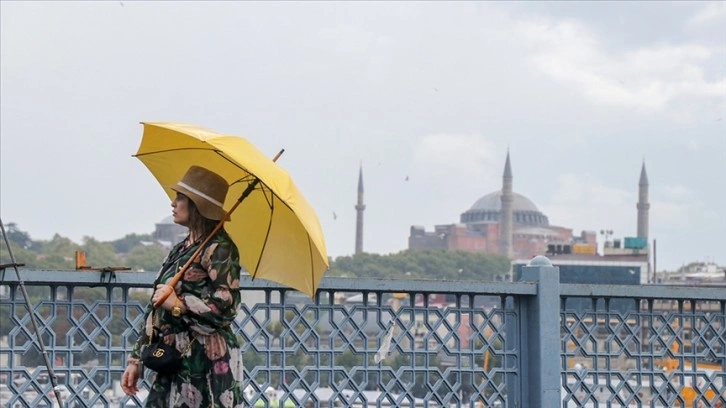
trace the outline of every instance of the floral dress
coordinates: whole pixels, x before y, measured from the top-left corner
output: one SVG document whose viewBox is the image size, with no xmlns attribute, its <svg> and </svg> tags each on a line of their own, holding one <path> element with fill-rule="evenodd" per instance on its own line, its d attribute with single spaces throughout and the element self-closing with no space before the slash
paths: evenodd
<svg viewBox="0 0 726 408">
<path fill-rule="evenodd" d="M 170 311 L 160 308 L 154 309 L 151 303 L 147 307 L 145 317 L 145 329 L 133 348 L 130 359 L 139 359 L 141 346 L 147 342 L 153 326 L 159 328 L 167 344 L 174 344 L 182 354 L 182 366 L 176 374 L 157 373 L 146 401 L 145 407 L 213 408 L 220 407 L 229 408 L 242 407 L 244 403 L 242 392 L 243 368 L 240 345 L 231 325 L 240 304 L 239 279 L 240 273 L 239 252 L 227 233 L 222 228 L 206 245 L 184 274 L 175 287 L 175 292 L 186 307 L 186 312 L 180 317 L 174 318 Z M 156 279 L 155 284 L 169 281 L 194 253 L 200 244 L 196 243 L 185 249 L 182 241 L 172 249 Z"/>
</svg>

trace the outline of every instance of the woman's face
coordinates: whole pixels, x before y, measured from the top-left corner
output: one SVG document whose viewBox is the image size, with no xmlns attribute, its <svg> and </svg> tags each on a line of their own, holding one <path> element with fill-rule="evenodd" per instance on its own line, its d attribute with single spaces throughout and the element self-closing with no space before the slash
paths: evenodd
<svg viewBox="0 0 726 408">
<path fill-rule="evenodd" d="M 180 193 L 177 193 L 176 198 L 172 201 L 171 205 L 173 209 L 172 213 L 173 217 L 173 221 L 177 224 L 188 227 L 189 221 L 189 201 L 188 197 Z"/>
</svg>

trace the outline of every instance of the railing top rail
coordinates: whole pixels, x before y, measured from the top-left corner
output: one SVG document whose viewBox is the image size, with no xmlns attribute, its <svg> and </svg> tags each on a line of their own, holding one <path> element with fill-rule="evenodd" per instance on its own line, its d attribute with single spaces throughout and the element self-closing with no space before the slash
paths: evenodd
<svg viewBox="0 0 726 408">
<path fill-rule="evenodd" d="M 525 295 L 534 296 L 537 292 L 537 284 L 533 282 L 452 281 L 446 280 L 406 279 L 340 278 L 329 277 L 322 280 L 319 289 L 323 291 L 392 292 L 485 294 L 490 295 Z M 99 271 L 55 270 L 20 269 L 21 279 L 28 285 L 54 285 L 71 284 L 83 286 L 151 287 L 157 272 L 127 272 L 103 273 Z M 243 276 L 240 280 L 240 287 L 244 290 L 285 289 L 284 285 L 262 280 L 253 280 L 248 276 Z M 10 270 L 0 271 L 0 283 L 17 283 L 18 279 L 14 271 Z"/>
<path fill-rule="evenodd" d="M 529 282 L 504 282 L 482 281 L 462 281 L 423 279 L 381 279 L 359 278 L 324 278 L 320 286 L 321 290 L 344 291 L 342 290 L 365 291 L 416 292 L 445 293 L 484 294 L 499 295 L 537 295 L 537 283 Z"/>
<path fill-rule="evenodd" d="M 726 287 L 683 286 L 667 285 L 620 285 L 598 284 L 561 284 L 560 291 L 562 297 L 619 298 L 664 299 L 699 300 L 714 301 L 726 301 Z"/>
</svg>

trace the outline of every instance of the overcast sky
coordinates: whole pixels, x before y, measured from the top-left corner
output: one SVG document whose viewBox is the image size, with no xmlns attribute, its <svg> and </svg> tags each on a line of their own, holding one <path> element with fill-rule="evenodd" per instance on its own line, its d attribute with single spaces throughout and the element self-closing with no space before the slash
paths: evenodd
<svg viewBox="0 0 726 408">
<path fill-rule="evenodd" d="M 616 237 L 635 236 L 638 177 L 644 159 L 650 182 L 650 236 L 657 240 L 658 270 L 701 259 L 726 264 L 726 4 L 689 2 L 496 3 L 486 2 L 265 2 L 1 2 L 0 215 L 4 223 L 15 222 L 34 239 L 50 239 L 56 232 L 80 243 L 85 235 L 109 241 L 131 233 L 151 233 L 156 222 L 171 214 L 168 198 L 142 163 L 132 157 L 141 141 L 142 121 L 179 121 L 245 137 L 271 156 L 281 148 L 287 149 L 280 161 L 319 214 L 330 256 L 350 255 L 354 250 L 356 193 L 359 165 L 363 166 L 365 186 L 365 251 L 379 253 L 405 250 L 411 225 L 453 224 L 480 196 L 500 189 L 506 150 L 510 149 L 515 191 L 530 198 L 553 224 L 580 230 L 612 229 Z"/>
</svg>

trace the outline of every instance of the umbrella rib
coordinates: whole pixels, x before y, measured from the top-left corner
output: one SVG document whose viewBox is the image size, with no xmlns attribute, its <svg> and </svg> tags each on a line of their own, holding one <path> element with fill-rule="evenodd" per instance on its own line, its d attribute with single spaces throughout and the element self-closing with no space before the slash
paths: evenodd
<svg viewBox="0 0 726 408">
<path fill-rule="evenodd" d="M 264 186 L 260 188 L 268 204 L 268 207 L 272 210 L 270 211 L 274 210 L 274 199 L 275 195 L 269 187 L 262 185 Z M 268 193 L 269 191 L 269 196 L 265 194 L 265 188 L 263 187 L 267 187 Z"/>
<path fill-rule="evenodd" d="M 310 257 L 310 269 L 311 281 L 311 285 L 314 291 L 313 290 L 312 297 L 314 301 L 315 299 L 316 294 L 315 291 L 315 272 L 313 255 L 311 239 L 309 234 L 307 234 L 308 245 L 308 249 Z"/>
<path fill-rule="evenodd" d="M 295 215 L 295 210 L 287 203 L 276 195 L 272 189 L 260 180 L 260 190 L 268 203 L 271 210 L 271 213 L 274 212 L 275 201 L 275 197 L 278 197 L 279 202 L 286 207 Z M 308 243 L 308 250 L 310 257 L 310 273 L 312 285 L 314 288 L 315 284 L 314 250 L 314 248 L 317 248 L 312 241 L 310 233 L 305 229 L 305 233 Z M 271 229 L 272 217 L 270 217 L 270 221 L 268 227 L 265 237 L 263 248 L 266 247 Z M 260 264 L 263 250 L 261 252 L 256 265 L 254 274 L 251 274 L 253 280 L 254 279 Z M 251 173 L 252 176 L 255 176 Z"/>
<path fill-rule="evenodd" d="M 262 248 L 263 248 L 260 252 L 255 268 L 255 272 L 251 275 L 254 280 L 256 275 L 264 252 L 267 246 L 267 242 L 269 239 L 273 217 L 270 216 L 267 229 L 263 243 Z M 274 195 L 272 195 L 273 200 L 270 204 L 270 210 L 271 208 L 270 214 L 274 213 Z"/>
<path fill-rule="evenodd" d="M 191 150 L 196 150 L 213 151 L 217 152 L 219 151 L 211 148 L 175 148 L 173 149 L 166 149 L 150 152 L 146 152 L 138 154 L 132 155 L 132 157 L 136 157 L 138 158 L 144 156 L 157 154 L 162 153 L 176 152 L 180 151 Z"/>
<path fill-rule="evenodd" d="M 231 164 L 244 171 L 250 176 L 260 179 L 260 183 L 264 184 L 262 180 L 253 173 L 243 166 L 234 160 L 228 157 L 223 151 L 218 149 L 212 150 L 222 158 Z M 244 181 L 249 176 L 247 176 L 230 183 L 230 185 L 240 182 Z"/>
<path fill-rule="evenodd" d="M 247 172 L 248 176 L 242 178 L 231 183 L 230 185 L 245 181 L 250 177 L 253 177 L 259 180 L 260 190 L 268 203 L 271 213 L 274 212 L 275 200 L 274 200 L 277 196 L 267 184 L 263 180 L 228 157 L 222 150 L 213 150 L 221 157 L 242 170 Z M 308 250 L 310 257 L 310 267 L 311 281 L 314 287 L 315 278 L 314 257 L 314 253 L 313 249 L 315 246 L 313 243 L 309 232 L 305 231 L 308 242 Z M 264 241 L 263 248 L 266 248 L 267 243 L 271 229 L 272 217 L 270 219 Z M 257 273 L 261 260 L 264 249 L 260 253 L 256 264 L 254 273 L 250 275 L 254 279 Z M 295 213 L 294 209 L 283 200 L 281 198 L 279 201 L 292 212 Z M 266 189 L 268 194 L 264 194 Z"/>
<path fill-rule="evenodd" d="M 249 182 L 250 182 L 257 177 L 255 176 L 250 173 L 248 173 L 248 175 L 232 182 L 230 183 L 230 187 L 238 183 Z"/>
<path fill-rule="evenodd" d="M 221 150 L 216 149 L 212 150 L 225 160 L 245 172 L 247 172 L 247 175 L 230 183 L 230 186 L 247 181 L 249 182 L 251 178 L 252 179 L 257 179 L 261 190 L 263 190 L 263 187 L 267 187 L 271 191 L 270 187 L 265 183 L 263 179 L 259 177 L 235 161 L 230 158 Z"/>
<path fill-rule="evenodd" d="M 241 166 L 233 160 L 228 157 L 223 151 L 215 149 L 214 151 L 220 156 L 229 162 L 242 170 L 247 172 L 251 176 L 257 178 L 259 181 L 260 189 L 264 191 L 264 187 L 266 187 L 270 193 L 270 196 L 274 198 L 276 194 L 264 181 L 264 180 L 257 176 L 253 173 Z M 295 213 L 294 209 L 289 205 L 283 199 L 278 200 L 292 212 Z M 248 177 L 244 177 L 230 184 L 234 184 L 244 181 Z M 268 203 L 272 209 L 272 204 L 268 199 Z M 310 239 L 310 234 L 306 231 L 309 241 Z"/>
</svg>

